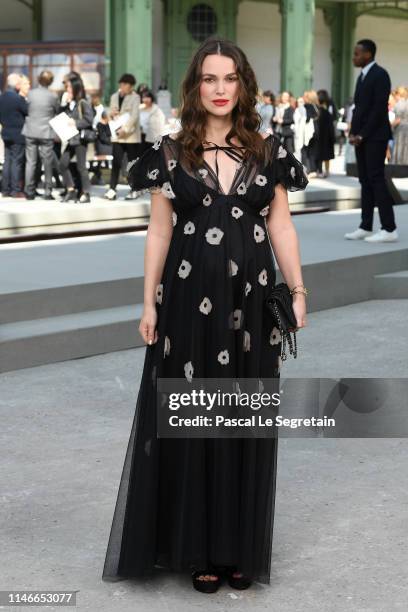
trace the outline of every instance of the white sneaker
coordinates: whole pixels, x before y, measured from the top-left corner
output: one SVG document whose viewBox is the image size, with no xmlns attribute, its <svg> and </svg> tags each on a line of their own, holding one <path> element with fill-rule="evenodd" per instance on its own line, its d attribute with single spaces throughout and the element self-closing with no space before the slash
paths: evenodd
<svg viewBox="0 0 408 612">
<path fill-rule="evenodd" d="M 382 229 L 371 236 L 364 238 L 365 241 L 370 242 L 394 242 L 398 240 L 398 234 L 396 230 L 390 231 L 392 232 Z"/>
<path fill-rule="evenodd" d="M 359 228 L 353 232 L 349 232 L 344 235 L 345 240 L 346 239 L 354 240 L 361 239 L 365 239 L 365 237 L 367 237 L 371 236 L 373 232 L 372 231 L 368 231 L 361 228 Z"/>
<path fill-rule="evenodd" d="M 116 199 L 116 192 L 115 190 L 110 188 L 104 195 L 103 197 L 106 199 L 111 200 L 111 201 Z"/>
<path fill-rule="evenodd" d="M 124 198 L 124 200 L 132 200 L 137 199 L 138 195 L 139 197 L 139 192 L 137 191 L 130 191 Z"/>
</svg>

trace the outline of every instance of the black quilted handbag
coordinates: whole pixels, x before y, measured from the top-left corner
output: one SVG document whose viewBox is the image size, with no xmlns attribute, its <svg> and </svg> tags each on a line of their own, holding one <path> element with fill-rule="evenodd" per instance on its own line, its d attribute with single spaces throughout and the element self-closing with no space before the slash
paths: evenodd
<svg viewBox="0 0 408 612">
<path fill-rule="evenodd" d="M 295 314 L 293 310 L 292 299 L 288 285 L 285 283 L 278 283 L 271 291 L 265 300 L 265 305 L 271 317 L 274 324 L 280 331 L 282 344 L 281 353 L 282 360 L 287 360 L 286 347 L 286 341 L 289 347 L 289 352 L 295 359 L 297 356 L 297 348 L 296 337 L 297 323 Z M 293 341 L 290 334 L 293 333 Z"/>
</svg>

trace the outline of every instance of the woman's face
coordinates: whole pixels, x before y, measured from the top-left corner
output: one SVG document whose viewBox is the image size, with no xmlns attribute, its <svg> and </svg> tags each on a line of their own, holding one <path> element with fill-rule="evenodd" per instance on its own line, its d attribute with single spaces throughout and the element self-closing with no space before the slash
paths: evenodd
<svg viewBox="0 0 408 612">
<path fill-rule="evenodd" d="M 146 106 L 144 107 L 149 108 L 151 107 L 153 102 L 151 98 L 148 96 L 144 97 L 142 97 L 142 103 Z"/>
<path fill-rule="evenodd" d="M 288 92 L 282 92 L 281 97 L 281 101 L 284 105 L 285 104 L 289 103 L 290 99 L 290 96 Z"/>
<path fill-rule="evenodd" d="M 67 81 L 66 86 L 66 90 L 69 96 L 73 97 L 73 92 L 72 85 L 70 81 Z"/>
<path fill-rule="evenodd" d="M 200 87 L 200 95 L 202 103 L 207 112 L 217 116 L 223 116 L 231 113 L 238 101 L 239 89 L 239 80 L 234 61 L 228 57 L 216 54 L 205 56 L 202 66 L 202 71 Z"/>
</svg>

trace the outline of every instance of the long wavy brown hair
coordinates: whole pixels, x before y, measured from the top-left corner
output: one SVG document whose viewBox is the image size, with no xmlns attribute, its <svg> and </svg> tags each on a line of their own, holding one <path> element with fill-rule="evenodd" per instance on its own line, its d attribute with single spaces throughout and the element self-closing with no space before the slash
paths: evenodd
<svg viewBox="0 0 408 612">
<path fill-rule="evenodd" d="M 231 140 L 235 136 L 245 148 L 245 159 L 253 155 L 260 161 L 265 159 L 266 149 L 264 140 L 259 131 L 261 120 L 256 108 L 258 87 L 256 77 L 244 53 L 236 44 L 231 41 L 216 37 L 210 37 L 204 41 L 195 53 L 181 85 L 181 110 L 180 114 L 181 130 L 178 134 L 177 138 L 183 149 L 183 154 L 192 167 L 197 167 L 203 163 L 203 145 L 206 135 L 207 112 L 201 101 L 200 90 L 202 71 L 202 65 L 206 56 L 212 54 L 217 54 L 229 57 L 234 61 L 236 70 L 239 80 L 238 100 L 232 112 L 232 126 L 226 137 L 226 141 L 229 145 L 234 146 Z"/>
</svg>

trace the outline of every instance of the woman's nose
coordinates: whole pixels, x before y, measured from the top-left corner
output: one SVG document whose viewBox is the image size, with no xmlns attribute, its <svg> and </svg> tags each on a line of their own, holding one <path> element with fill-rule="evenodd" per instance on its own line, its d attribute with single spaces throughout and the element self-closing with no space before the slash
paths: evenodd
<svg viewBox="0 0 408 612">
<path fill-rule="evenodd" d="M 217 84 L 216 91 L 217 95 L 219 95 L 223 94 L 225 89 L 224 86 L 223 82 L 218 82 Z"/>
</svg>

